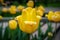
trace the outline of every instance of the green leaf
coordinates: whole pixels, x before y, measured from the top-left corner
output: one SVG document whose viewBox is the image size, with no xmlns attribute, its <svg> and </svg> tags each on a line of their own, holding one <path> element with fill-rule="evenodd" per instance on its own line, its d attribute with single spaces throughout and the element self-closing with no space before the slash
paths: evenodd
<svg viewBox="0 0 60 40">
<path fill-rule="evenodd" d="M 38 40 L 43 40 L 43 34 L 41 28 L 42 25 L 39 23 L 38 32 Z"/>
<path fill-rule="evenodd" d="M 22 40 L 22 32 L 18 27 L 18 40 Z"/>
<path fill-rule="evenodd" d="M 48 32 L 52 32 L 52 23 L 51 22 L 47 22 L 48 27 L 45 34 L 44 33 L 44 38 L 48 36 Z"/>
<path fill-rule="evenodd" d="M 3 38 L 3 40 L 9 40 L 10 39 L 9 34 L 9 29 L 10 28 L 6 27 Z"/>
<path fill-rule="evenodd" d="M 2 40 L 2 27 L 0 27 L 0 40 Z"/>
</svg>

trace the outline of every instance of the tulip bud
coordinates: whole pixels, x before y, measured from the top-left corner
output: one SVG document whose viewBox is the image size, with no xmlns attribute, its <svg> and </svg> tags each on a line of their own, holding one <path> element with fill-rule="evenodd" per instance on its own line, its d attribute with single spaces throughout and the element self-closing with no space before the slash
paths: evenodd
<svg viewBox="0 0 60 40">
<path fill-rule="evenodd" d="M 12 14 L 16 14 L 16 6 L 12 6 L 9 8 L 9 12 Z"/>
<path fill-rule="evenodd" d="M 10 8 L 16 8 L 16 6 L 15 5 L 11 5 Z"/>
<path fill-rule="evenodd" d="M 0 20 L 4 17 L 0 16 Z"/>
<path fill-rule="evenodd" d="M 43 6 L 41 4 L 38 8 L 38 10 L 40 10 L 44 12 L 45 10 Z"/>
<path fill-rule="evenodd" d="M 37 15 L 42 16 L 43 16 L 44 12 L 40 10 L 37 10 Z"/>
<path fill-rule="evenodd" d="M 48 36 L 52 36 L 54 35 L 50 32 L 48 32 Z"/>
<path fill-rule="evenodd" d="M 21 11 L 25 8 L 23 6 L 19 5 L 17 8 L 18 11 Z"/>
<path fill-rule="evenodd" d="M 5 13 L 9 10 L 7 8 L 3 8 L 2 11 L 3 12 Z"/>
<path fill-rule="evenodd" d="M 47 13 L 45 16 L 46 17 L 48 17 Z"/>
<path fill-rule="evenodd" d="M 31 0 L 29 2 L 28 0 L 27 6 L 29 7 L 33 7 L 34 6 L 34 2 Z"/>
<path fill-rule="evenodd" d="M 10 20 L 9 23 L 9 27 L 11 30 L 15 30 L 17 27 L 17 22 L 14 20 Z"/>
<path fill-rule="evenodd" d="M 52 22 L 54 13 L 53 11 L 49 11 L 49 12 L 46 16 L 50 22 L 51 20 Z"/>
</svg>

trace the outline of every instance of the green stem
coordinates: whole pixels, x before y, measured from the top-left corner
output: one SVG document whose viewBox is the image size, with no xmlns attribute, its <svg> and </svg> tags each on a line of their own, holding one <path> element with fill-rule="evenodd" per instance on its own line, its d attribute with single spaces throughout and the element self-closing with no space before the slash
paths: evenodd
<svg viewBox="0 0 60 40">
<path fill-rule="evenodd" d="M 28 34 L 28 40 L 30 40 L 30 34 Z"/>
<path fill-rule="evenodd" d="M 12 30 L 11 33 L 11 40 L 15 40 L 14 34 L 14 30 Z"/>
<path fill-rule="evenodd" d="M 55 35 L 56 33 L 57 25 L 57 21 L 55 24 Z"/>
<path fill-rule="evenodd" d="M 39 21 L 38 33 L 38 40 L 42 40 L 42 36 L 41 25 Z"/>
</svg>

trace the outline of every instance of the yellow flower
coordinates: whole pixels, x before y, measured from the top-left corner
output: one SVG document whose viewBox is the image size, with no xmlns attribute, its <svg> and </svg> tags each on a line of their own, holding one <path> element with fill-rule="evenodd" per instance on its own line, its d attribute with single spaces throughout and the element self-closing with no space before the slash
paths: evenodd
<svg viewBox="0 0 60 40">
<path fill-rule="evenodd" d="M 22 15 L 19 16 L 18 21 L 20 30 L 22 30 L 22 31 L 27 33 L 31 33 L 35 32 L 38 28 L 39 20 L 40 22 L 41 17 L 36 15 L 36 11 L 33 7 L 32 11 L 31 9 L 29 13 L 27 10 L 28 9 L 24 9 L 22 12 Z M 24 16 L 24 14 L 25 14 L 25 15 Z"/>
<path fill-rule="evenodd" d="M 40 5 L 37 9 L 36 12 L 37 10 L 37 15 L 42 16 L 43 16 L 45 10 L 43 6 Z"/>
<path fill-rule="evenodd" d="M 11 30 L 15 30 L 17 27 L 17 22 L 14 20 L 10 20 L 9 23 L 9 27 Z"/>
<path fill-rule="evenodd" d="M 46 15 L 48 19 L 48 20 L 56 22 L 59 22 L 60 20 L 60 13 L 59 12 L 55 12 L 55 13 L 52 11 L 51 11 L 47 14 L 49 15 Z"/>
<path fill-rule="evenodd" d="M 42 16 L 43 16 L 44 12 L 40 10 L 37 10 L 37 15 Z"/>
<path fill-rule="evenodd" d="M 28 0 L 27 6 L 29 7 L 33 7 L 34 6 L 34 2 L 31 0 L 29 2 Z"/>
<path fill-rule="evenodd" d="M 0 16 L 0 20 L 4 17 Z"/>
<path fill-rule="evenodd" d="M 6 8 L 2 8 L 2 12 L 6 12 L 5 13 L 9 10 Z"/>
<path fill-rule="evenodd" d="M 52 21 L 53 17 L 51 17 L 55 14 L 54 13 L 53 11 L 49 11 L 48 15 L 44 15 L 49 19 L 47 20 Z"/>
<path fill-rule="evenodd" d="M 16 17 L 15 16 L 15 20 L 19 21 L 17 20 L 19 19 L 21 15 L 20 15 Z"/>
<path fill-rule="evenodd" d="M 10 8 L 16 8 L 16 6 L 15 5 L 11 5 Z"/>
<path fill-rule="evenodd" d="M 9 8 L 9 12 L 12 14 L 16 14 L 16 6 L 12 6 Z"/>
<path fill-rule="evenodd" d="M 60 21 L 60 13 L 57 11 L 56 11 L 53 16 L 53 21 L 58 22 Z"/>
<path fill-rule="evenodd" d="M 38 10 L 40 10 L 44 12 L 45 10 L 43 6 L 41 4 L 38 8 Z"/>
<path fill-rule="evenodd" d="M 50 32 L 48 32 L 48 36 L 52 36 L 54 35 Z"/>
<path fill-rule="evenodd" d="M 24 8 L 24 6 L 20 5 L 17 7 L 17 10 L 22 11 Z"/>
<path fill-rule="evenodd" d="M 56 11 L 55 14 L 60 15 L 60 11 Z"/>
<path fill-rule="evenodd" d="M 28 7 L 25 9 L 28 13 L 29 14 L 31 12 L 32 8 L 33 7 Z"/>
</svg>

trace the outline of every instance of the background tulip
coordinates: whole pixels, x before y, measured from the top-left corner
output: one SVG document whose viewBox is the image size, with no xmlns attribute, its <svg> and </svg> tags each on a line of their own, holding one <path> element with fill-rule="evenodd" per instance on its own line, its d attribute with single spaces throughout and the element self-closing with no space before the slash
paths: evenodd
<svg viewBox="0 0 60 40">
<path fill-rule="evenodd" d="M 20 4 L 17 8 L 18 11 L 22 11 L 24 8 L 25 7 L 21 5 Z"/>
<path fill-rule="evenodd" d="M 11 30 L 15 30 L 17 27 L 17 22 L 14 20 L 10 20 L 9 23 L 9 27 Z"/>
<path fill-rule="evenodd" d="M 2 8 L 2 12 L 6 13 L 8 10 L 7 8 Z"/>
<path fill-rule="evenodd" d="M 16 6 L 12 6 L 9 8 L 9 12 L 12 14 L 16 14 Z"/>
<path fill-rule="evenodd" d="M 34 2 L 31 0 L 29 2 L 28 0 L 27 6 L 29 7 L 33 7 L 34 6 Z"/>
<path fill-rule="evenodd" d="M 4 17 L 0 16 L 0 20 Z"/>
</svg>

